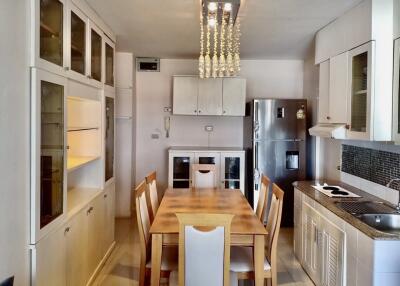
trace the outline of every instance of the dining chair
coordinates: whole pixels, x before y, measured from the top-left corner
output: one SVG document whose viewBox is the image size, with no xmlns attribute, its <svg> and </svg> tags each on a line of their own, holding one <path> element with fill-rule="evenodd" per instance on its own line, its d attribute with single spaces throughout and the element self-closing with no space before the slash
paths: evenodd
<svg viewBox="0 0 400 286">
<path fill-rule="evenodd" d="M 198 213 L 194 214 L 186 213 L 176 213 L 179 223 L 179 273 L 175 271 L 171 273 L 170 281 L 169 285 L 190 286 L 201 286 L 205 285 L 230 286 L 230 229 L 233 215 L 229 214 L 210 214 Z"/>
<path fill-rule="evenodd" d="M 264 225 L 265 213 L 267 208 L 268 202 L 269 193 L 270 185 L 270 180 L 267 176 L 263 175 L 261 177 L 261 185 L 259 195 L 259 197 L 256 209 L 256 215 Z"/>
<path fill-rule="evenodd" d="M 136 211 L 138 228 L 140 244 L 140 258 L 139 281 L 139 286 L 144 286 L 146 276 L 149 276 L 151 269 L 151 258 L 150 254 L 151 240 L 151 236 L 149 231 L 151 226 L 148 211 L 146 197 L 146 185 L 145 181 L 142 181 L 135 190 L 136 207 Z M 178 265 L 178 252 L 176 247 L 165 247 L 162 252 L 161 267 L 161 277 L 168 278 L 171 271 L 177 269 Z"/>
<path fill-rule="evenodd" d="M 192 186 L 195 188 L 215 188 L 216 186 L 216 166 L 212 164 L 193 164 L 192 167 Z"/>
<path fill-rule="evenodd" d="M 267 233 L 266 250 L 264 264 L 264 278 L 270 280 L 272 286 L 277 286 L 277 246 L 281 220 L 283 200 L 284 192 L 275 184 L 273 184 L 271 202 L 268 219 L 266 227 Z M 230 270 L 237 273 L 238 279 L 254 279 L 254 268 L 253 249 L 250 247 L 232 247 L 231 252 L 231 263 Z"/>
<path fill-rule="evenodd" d="M 159 202 L 156 182 L 156 172 L 154 171 L 145 178 L 148 190 L 148 195 L 147 199 L 149 203 L 149 214 L 151 224 L 153 222 L 159 206 Z"/>
</svg>

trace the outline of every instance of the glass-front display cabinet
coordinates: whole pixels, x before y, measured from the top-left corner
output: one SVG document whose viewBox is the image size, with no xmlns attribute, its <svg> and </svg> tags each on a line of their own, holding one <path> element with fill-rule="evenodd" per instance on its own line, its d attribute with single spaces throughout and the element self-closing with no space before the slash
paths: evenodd
<svg viewBox="0 0 400 286">
<path fill-rule="evenodd" d="M 86 60 L 87 38 L 87 19 L 85 15 L 77 8 L 71 3 L 70 10 L 70 70 L 82 75 L 86 75 Z"/>
<path fill-rule="evenodd" d="M 170 185 L 174 188 L 189 188 L 191 185 L 191 166 L 194 161 L 194 153 L 189 152 L 185 153 L 180 152 L 176 154 L 170 154 L 169 165 L 169 179 Z"/>
<path fill-rule="evenodd" d="M 31 206 L 31 243 L 35 243 L 52 229 L 52 225 L 57 225 L 57 221 L 60 221 L 65 213 L 66 199 L 66 168 L 65 144 L 66 140 L 65 131 L 65 118 L 66 80 L 63 78 L 50 73 L 34 69 L 32 72 L 32 89 L 34 94 L 32 104 L 32 134 L 31 145 L 32 163 Z"/>
<path fill-rule="evenodd" d="M 231 153 L 221 153 L 221 182 L 222 188 L 229 189 L 240 189 L 244 193 L 244 153 L 239 153 L 233 152 Z"/>
<path fill-rule="evenodd" d="M 32 54 L 33 58 L 32 65 L 46 69 L 53 72 L 62 72 L 65 66 L 65 53 L 66 43 L 65 39 L 66 29 L 66 0 L 35 0 L 33 8 L 33 21 L 31 24 L 34 29 L 34 36 L 32 38 L 34 50 Z"/>
<path fill-rule="evenodd" d="M 90 54 L 90 78 L 96 81 L 101 82 L 102 80 L 102 56 L 103 46 L 102 33 L 100 29 L 95 26 L 91 21 L 90 23 L 90 41 L 91 45 Z"/>
<path fill-rule="evenodd" d="M 105 84 L 109 86 L 114 87 L 114 64 L 115 48 L 114 44 L 110 40 L 106 38 L 105 41 Z"/>
<path fill-rule="evenodd" d="M 349 54 L 350 63 L 349 82 L 349 103 L 350 109 L 348 121 L 349 124 L 348 129 L 348 139 L 370 139 L 371 123 L 371 98 L 373 91 L 371 88 L 373 82 L 371 76 L 373 67 L 372 59 L 373 41 L 348 52 Z"/>
<path fill-rule="evenodd" d="M 105 183 L 109 180 L 114 177 L 114 130 L 115 126 L 114 117 L 114 99 L 106 96 L 105 101 L 105 157 Z"/>
</svg>

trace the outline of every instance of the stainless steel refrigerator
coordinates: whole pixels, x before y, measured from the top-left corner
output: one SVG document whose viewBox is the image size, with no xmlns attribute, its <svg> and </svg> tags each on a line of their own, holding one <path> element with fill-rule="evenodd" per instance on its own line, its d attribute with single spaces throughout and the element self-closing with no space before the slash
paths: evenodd
<svg viewBox="0 0 400 286">
<path fill-rule="evenodd" d="M 247 152 L 247 172 L 246 195 L 252 207 L 257 204 L 260 185 L 261 174 L 264 174 L 271 179 L 271 184 L 275 183 L 285 191 L 282 218 L 282 226 L 293 226 L 293 189 L 292 182 L 299 180 L 304 180 L 306 173 L 306 110 L 307 104 L 306 100 L 290 99 L 257 99 L 247 103 L 246 109 L 246 116 L 244 119 L 244 146 Z"/>
</svg>

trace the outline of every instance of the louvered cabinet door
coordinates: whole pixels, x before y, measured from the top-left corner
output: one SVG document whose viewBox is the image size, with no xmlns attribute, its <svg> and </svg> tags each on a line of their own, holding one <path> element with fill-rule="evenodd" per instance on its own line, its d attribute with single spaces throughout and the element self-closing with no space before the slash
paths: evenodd
<svg viewBox="0 0 400 286">
<path fill-rule="evenodd" d="M 339 286 L 343 285 L 344 257 L 344 249 L 345 237 L 343 232 L 335 226 L 326 220 L 321 218 L 320 232 L 319 239 L 320 240 L 322 260 L 320 264 L 322 268 L 320 274 L 321 272 L 321 285 L 326 286 Z"/>
</svg>

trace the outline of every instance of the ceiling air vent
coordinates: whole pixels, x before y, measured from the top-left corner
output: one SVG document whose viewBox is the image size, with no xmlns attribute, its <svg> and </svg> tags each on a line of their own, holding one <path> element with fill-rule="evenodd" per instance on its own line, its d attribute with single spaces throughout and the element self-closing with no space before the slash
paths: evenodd
<svg viewBox="0 0 400 286">
<path fill-rule="evenodd" d="M 137 70 L 139 72 L 160 72 L 160 59 L 158 58 L 136 58 Z"/>
</svg>

